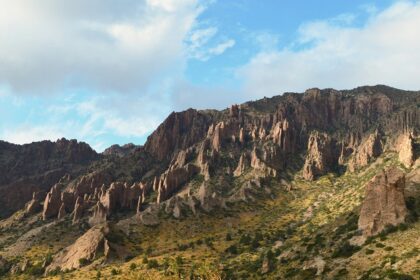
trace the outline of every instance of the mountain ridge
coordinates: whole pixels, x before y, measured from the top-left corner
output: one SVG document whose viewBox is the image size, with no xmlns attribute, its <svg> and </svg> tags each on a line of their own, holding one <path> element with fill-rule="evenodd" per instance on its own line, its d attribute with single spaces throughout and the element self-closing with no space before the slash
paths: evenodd
<svg viewBox="0 0 420 280">
<path fill-rule="evenodd" d="M 0 189 L 0 213 L 4 218 L 0 223 L 0 255 L 6 256 L 4 268 L 6 275 L 28 274 L 28 268 L 22 269 L 22 258 L 31 262 L 30 267 L 49 277 L 74 269 L 70 274 L 74 278 L 80 269 L 89 274 L 101 268 L 107 270 L 111 264 L 142 256 L 162 261 L 168 253 L 183 258 L 184 251 L 194 254 L 194 248 L 180 249 L 183 236 L 166 237 L 167 243 L 153 239 L 153 235 L 165 236 L 165 226 L 177 232 L 186 230 L 188 223 L 196 225 L 212 221 L 218 227 L 207 226 L 214 235 L 205 237 L 209 252 L 196 249 L 224 268 L 212 267 L 208 273 L 214 273 L 225 279 L 284 277 L 294 279 L 309 277 L 337 277 L 341 272 L 336 258 L 358 256 L 356 248 L 367 246 L 372 234 L 357 224 L 357 219 L 362 219 L 365 228 L 378 210 L 365 206 L 360 214 L 364 187 L 371 180 L 384 191 L 365 194 L 373 201 L 393 193 L 397 199 L 389 213 L 400 217 L 391 219 L 384 216 L 374 224 L 382 230 L 390 223 L 395 227 L 408 223 L 413 229 L 418 225 L 413 216 L 419 214 L 419 164 L 420 91 L 404 91 L 380 85 L 341 91 L 313 88 L 301 93 L 290 93 L 248 102 L 219 111 L 190 109 L 180 112 L 172 112 L 151 134 L 144 145 L 113 146 L 99 155 L 85 143 L 73 140 L 44 141 L 20 146 L 0 141 L 0 170 L 5 174 Z M 312 244 L 308 260 L 296 253 L 316 239 L 319 234 L 325 234 L 325 240 Z M 32 254 L 28 246 L 45 247 L 42 232 L 50 243 L 49 256 L 41 253 Z M 151 273 L 164 278 L 169 275 L 144 264 L 138 273 Z M 398 174 L 398 185 L 382 180 L 388 174 Z M 48 239 L 63 228 L 67 231 L 63 240 Z M 206 234 L 197 228 L 193 233 L 186 231 L 185 235 L 193 239 Z M 154 254 L 138 248 L 139 244 L 156 247 Z M 247 255 L 254 255 L 252 263 L 236 263 Z M 361 275 L 368 272 L 355 269 L 342 275 Z M 256 242 L 249 240 L 244 231 L 249 226 Z M 219 233 L 236 234 L 224 240 Z M 118 272 L 107 271 L 110 277 L 118 278 Z M 193 269 L 184 262 L 182 270 Z M 274 261 L 273 251 L 281 250 Z M 256 214 L 256 221 L 246 216 Z M 170 242 L 179 244 L 175 250 Z M 337 226 L 341 234 L 331 229 Z M 376 272 L 382 275 L 382 267 Z M 236 217 L 236 223 L 229 217 Z"/>
</svg>

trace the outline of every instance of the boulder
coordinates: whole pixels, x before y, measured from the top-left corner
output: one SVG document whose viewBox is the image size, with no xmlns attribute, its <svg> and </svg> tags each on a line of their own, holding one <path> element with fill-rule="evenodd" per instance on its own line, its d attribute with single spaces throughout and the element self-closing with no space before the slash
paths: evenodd
<svg viewBox="0 0 420 280">
<path fill-rule="evenodd" d="M 408 213 L 404 199 L 405 179 L 404 173 L 400 169 L 393 167 L 386 170 L 383 170 L 378 174 L 366 185 L 365 196 L 361 209 L 358 224 L 359 229 L 362 231 L 364 236 L 369 236 L 377 234 L 384 230 L 388 224 L 395 226 L 404 222 Z"/>
<path fill-rule="evenodd" d="M 317 271 L 316 275 L 319 276 L 324 272 L 326 264 L 326 261 L 320 256 L 318 256 L 313 259 L 314 260 L 306 261 L 304 264 L 303 269 L 305 270 L 312 269 L 316 269 Z"/>
<path fill-rule="evenodd" d="M 89 262 L 94 260 L 105 253 L 106 237 L 109 231 L 109 227 L 106 225 L 102 225 L 100 226 L 95 226 L 90 229 L 84 234 L 75 241 L 75 243 L 67 247 L 54 256 L 52 261 L 50 265 L 46 268 L 46 273 L 53 271 L 57 269 L 62 271 L 80 268 L 83 264 L 82 259 Z"/>
</svg>

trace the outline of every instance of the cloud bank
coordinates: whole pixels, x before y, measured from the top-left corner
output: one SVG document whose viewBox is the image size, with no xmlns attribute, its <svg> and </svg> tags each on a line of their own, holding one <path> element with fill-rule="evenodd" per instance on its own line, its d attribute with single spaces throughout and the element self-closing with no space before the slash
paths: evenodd
<svg viewBox="0 0 420 280">
<path fill-rule="evenodd" d="M 248 63 L 237 70 L 237 76 L 244 81 L 244 93 L 246 98 L 258 98 L 290 91 L 301 91 L 313 87 L 331 87 L 339 89 L 352 88 L 363 85 L 386 84 L 404 89 L 420 90 L 420 84 L 419 76 L 420 54 L 420 1 L 405 1 L 396 3 L 379 13 L 375 13 L 370 9 L 371 15 L 365 24 L 360 27 L 353 27 L 353 21 L 356 16 L 347 14 L 330 19 L 306 23 L 299 28 L 297 40 L 285 48 L 278 50 L 263 50 L 256 54 Z"/>
<path fill-rule="evenodd" d="M 42 1 L 30 0 L 0 0 L 0 79 L 0 83 L 8 85 L 14 93 L 45 93 L 71 87 L 79 87 L 126 93 L 144 91 L 156 80 L 173 68 L 184 68 L 184 39 L 188 35 L 203 7 L 195 0 L 149 0 L 143 1 L 125 0 L 121 1 L 109 0 L 80 0 L 64 1 L 46 0 Z"/>
</svg>

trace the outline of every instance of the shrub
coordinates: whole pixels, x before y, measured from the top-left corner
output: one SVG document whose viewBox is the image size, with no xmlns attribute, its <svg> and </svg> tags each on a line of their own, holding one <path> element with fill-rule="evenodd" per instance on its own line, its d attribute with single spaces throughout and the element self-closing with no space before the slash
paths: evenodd
<svg viewBox="0 0 420 280">
<path fill-rule="evenodd" d="M 231 241 L 232 239 L 232 237 L 230 233 L 227 233 L 226 236 L 226 241 Z"/>
<path fill-rule="evenodd" d="M 385 274 L 386 275 L 388 279 L 397 280 L 414 280 L 414 278 L 410 275 L 406 274 L 402 274 L 397 272 L 396 271 L 391 269 L 392 270 L 387 270 Z"/>
<path fill-rule="evenodd" d="M 234 255 L 238 253 L 237 247 L 236 245 L 232 245 L 228 247 L 225 251 L 226 252 Z"/>
<path fill-rule="evenodd" d="M 333 258 L 342 257 L 349 257 L 359 250 L 360 250 L 360 247 L 351 245 L 348 241 L 347 241 L 342 244 L 333 252 L 332 256 Z"/>
<path fill-rule="evenodd" d="M 378 248 L 384 248 L 385 246 L 385 245 L 381 243 L 377 243 L 374 245 Z"/>
<path fill-rule="evenodd" d="M 130 266 L 130 270 L 135 270 L 137 266 L 136 265 L 135 263 L 131 263 Z"/>
<path fill-rule="evenodd" d="M 159 266 L 159 264 L 157 260 L 151 259 L 153 260 L 149 260 L 147 264 L 147 268 L 149 269 L 158 268 Z"/>
<path fill-rule="evenodd" d="M 242 244 L 247 245 L 249 245 L 251 241 L 251 237 L 247 234 L 242 234 L 244 235 L 241 235 L 239 242 Z"/>
<path fill-rule="evenodd" d="M 34 265 L 28 268 L 27 273 L 30 275 L 37 276 L 41 276 L 44 272 L 45 271 L 41 264 L 36 264 L 38 265 Z"/>
<path fill-rule="evenodd" d="M 145 256 L 144 255 L 142 262 L 144 264 L 148 264 L 148 258 Z"/>
<path fill-rule="evenodd" d="M 178 250 L 183 251 L 187 250 L 189 247 L 189 245 L 187 244 L 178 244 Z"/>
<path fill-rule="evenodd" d="M 374 250 L 370 249 L 366 249 L 365 253 L 367 254 L 365 255 L 370 255 L 374 253 Z"/>
<path fill-rule="evenodd" d="M 111 275 L 115 275 L 114 276 L 119 274 L 119 271 L 117 269 L 113 268 L 111 271 Z"/>
<path fill-rule="evenodd" d="M 80 258 L 79 261 L 80 266 L 83 266 L 81 267 L 85 266 L 89 264 L 89 260 L 88 260 L 85 258 Z"/>
</svg>

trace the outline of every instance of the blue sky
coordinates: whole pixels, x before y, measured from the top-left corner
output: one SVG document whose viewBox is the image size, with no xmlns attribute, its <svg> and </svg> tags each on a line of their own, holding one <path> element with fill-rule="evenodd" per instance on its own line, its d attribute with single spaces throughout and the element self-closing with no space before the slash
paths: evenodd
<svg viewBox="0 0 420 280">
<path fill-rule="evenodd" d="M 190 107 L 223 109 L 232 104 L 280 94 L 286 91 L 301 92 L 311 87 L 346 89 L 363 85 L 386 84 L 404 89 L 419 90 L 420 38 L 420 1 L 324 1 L 187 0 L 90 0 L 59 1 L 51 0 L 0 0 L 0 113 L 3 120 L 0 124 L 0 139 L 21 144 L 46 139 L 54 141 L 60 137 L 73 138 L 86 142 L 99 151 L 113 144 L 144 143 L 147 137 L 170 112 L 183 110 Z"/>
</svg>

